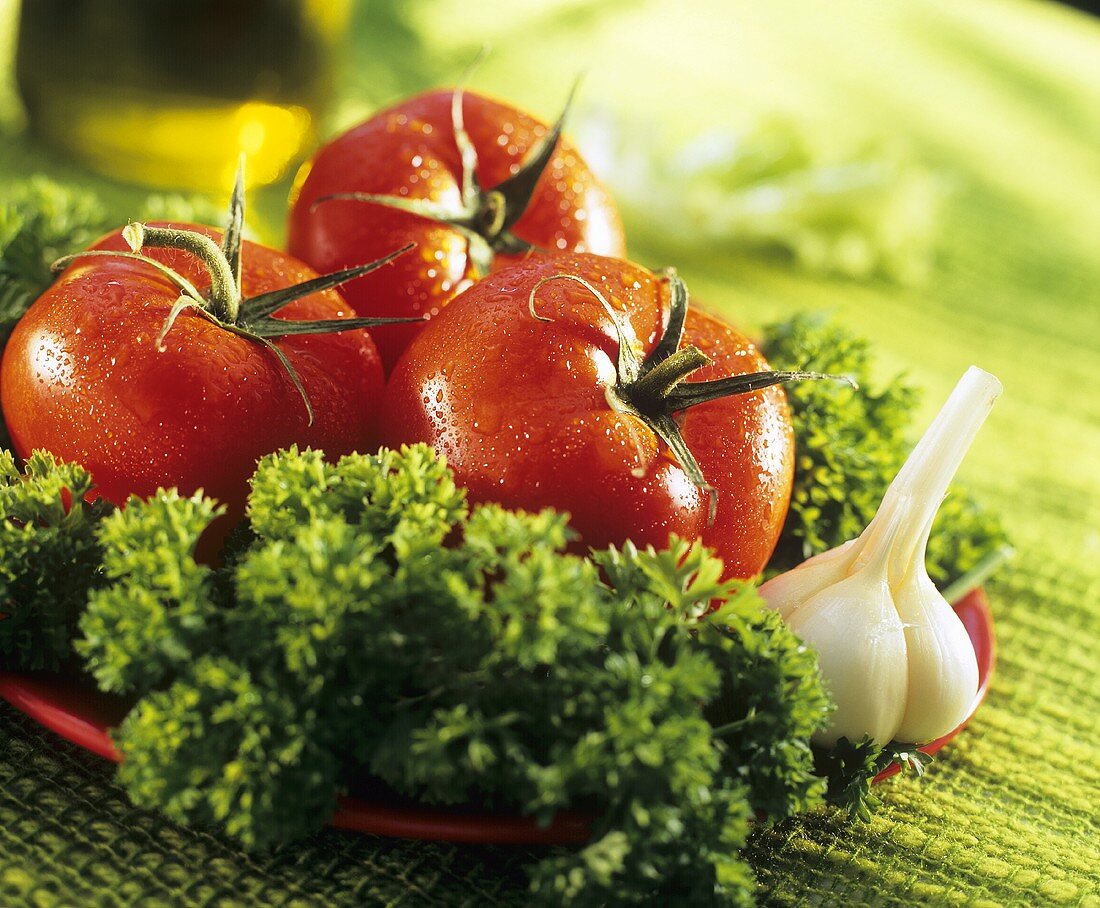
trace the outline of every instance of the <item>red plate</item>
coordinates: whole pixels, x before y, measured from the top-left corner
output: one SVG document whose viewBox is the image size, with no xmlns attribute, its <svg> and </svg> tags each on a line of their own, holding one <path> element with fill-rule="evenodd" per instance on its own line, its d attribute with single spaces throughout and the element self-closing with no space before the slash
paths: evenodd
<svg viewBox="0 0 1100 908">
<path fill-rule="evenodd" d="M 457 808 L 440 809 L 388 799 L 345 796 L 329 825 L 365 833 L 417 839 L 482 844 L 568 844 L 584 842 L 588 837 L 588 815 L 577 812 L 561 812 L 547 827 L 539 827 L 532 819 Z M 116 701 L 68 680 L 49 675 L 0 672 L 0 697 L 31 718 L 75 744 L 111 761 L 119 762 L 121 758 L 108 734 L 125 713 L 125 708 Z M 975 648 L 979 672 L 979 687 L 969 715 L 958 728 L 919 750 L 934 754 L 964 728 L 986 695 L 993 673 L 996 655 L 993 619 L 984 594 L 979 588 L 954 605 Z M 893 764 L 875 778 L 877 783 L 899 772 L 898 764 Z"/>
</svg>

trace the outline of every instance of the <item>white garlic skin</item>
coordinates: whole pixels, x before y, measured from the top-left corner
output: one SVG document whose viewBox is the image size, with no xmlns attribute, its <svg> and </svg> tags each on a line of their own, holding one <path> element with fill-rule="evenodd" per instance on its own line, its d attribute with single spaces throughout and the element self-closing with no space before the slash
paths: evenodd
<svg viewBox="0 0 1100 908">
<path fill-rule="evenodd" d="M 908 695 L 905 712 L 893 737 L 901 741 L 922 743 L 939 738 L 958 727 L 969 713 L 978 689 L 978 668 L 974 649 L 966 630 L 958 616 L 922 569 L 894 592 L 894 603 L 904 627 L 908 658 Z"/>
<path fill-rule="evenodd" d="M 847 576 L 856 555 L 854 548 L 859 539 L 853 539 L 841 545 L 812 557 L 788 571 L 773 578 L 760 586 L 758 592 L 765 602 L 785 620 L 808 599 L 818 593 L 825 587 L 840 581 Z"/>
<path fill-rule="evenodd" d="M 830 725 L 813 736 L 813 742 L 825 746 L 833 745 L 842 735 L 857 742 L 867 733 L 879 744 L 889 743 L 902 721 L 908 694 L 908 678 L 905 632 L 886 580 L 866 577 L 866 571 L 859 571 L 820 592 L 794 611 L 786 621 L 791 630 L 816 651 L 827 691 L 837 708 L 830 716 Z"/>
</svg>

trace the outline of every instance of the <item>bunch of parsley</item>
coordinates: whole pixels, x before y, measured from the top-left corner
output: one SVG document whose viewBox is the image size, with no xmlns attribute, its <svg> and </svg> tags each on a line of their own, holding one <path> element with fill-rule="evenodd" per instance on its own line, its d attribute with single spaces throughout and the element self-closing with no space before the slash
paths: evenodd
<svg viewBox="0 0 1100 908">
<path fill-rule="evenodd" d="M 7 486 L 28 520 L 15 530 L 38 537 L 59 521 L 69 520 L 87 582 L 75 642 L 59 631 L 38 641 L 60 661 L 74 648 L 101 689 L 133 698 L 134 706 L 114 736 L 125 759 L 117 772 L 133 801 L 193 825 L 218 824 L 248 847 L 270 847 L 321 827 L 354 780 L 368 777 L 426 803 L 477 803 L 546 821 L 565 808 L 592 813 L 592 839 L 584 848 L 556 852 L 532 867 L 532 893 L 544 904 L 742 904 L 751 902 L 754 880 L 740 853 L 754 815 L 776 820 L 823 803 L 825 781 L 816 774 L 809 739 L 830 710 L 813 655 L 760 603 L 751 585 L 721 581 L 721 563 L 700 545 L 673 539 L 668 550 L 609 549 L 587 558 L 570 553 L 567 520 L 551 511 L 529 515 L 486 504 L 470 509 L 445 464 L 425 445 L 327 463 L 319 452 L 293 450 L 265 457 L 253 479 L 246 529 L 237 534 L 226 566 L 216 569 L 193 560 L 195 543 L 220 510 L 206 498 L 165 492 L 118 510 L 63 506 L 62 486 L 86 490 L 86 475 L 36 455 L 30 471 Z M 54 578 L 40 574 L 5 595 L 44 627 Z M 52 496 L 33 516 L 27 503 Z"/>
<path fill-rule="evenodd" d="M 548 857 L 532 869 L 532 889 L 545 904 L 649 904 L 655 899 L 687 898 L 694 904 L 749 902 L 753 877 L 739 855 L 753 816 L 777 821 L 829 801 L 863 817 L 874 804 L 869 781 L 896 754 L 865 742 L 815 754 L 808 741 L 830 710 L 813 655 L 758 600 L 751 586 L 721 581 L 721 564 L 701 546 L 674 539 L 662 553 L 626 545 L 583 558 L 567 553 L 569 531 L 561 515 L 515 513 L 490 505 L 469 510 L 445 465 L 425 446 L 326 463 L 319 452 L 286 452 L 266 457 L 253 480 L 248 519 L 220 570 L 195 561 L 190 553 L 220 509 L 206 498 L 166 492 L 120 509 L 80 502 L 91 481 L 81 468 L 35 453 L 21 475 L 8 454 L 0 462 L 0 595 L 8 618 L 0 622 L 0 663 L 17 668 L 66 666 L 77 652 L 101 690 L 130 696 L 135 705 L 115 736 L 126 759 L 118 774 L 134 801 L 192 825 L 219 824 L 248 847 L 267 847 L 302 836 L 320 826 L 355 779 L 370 777 L 425 802 L 482 804 L 547 820 L 560 810 L 580 807 L 594 815 L 590 845 Z"/>
</svg>

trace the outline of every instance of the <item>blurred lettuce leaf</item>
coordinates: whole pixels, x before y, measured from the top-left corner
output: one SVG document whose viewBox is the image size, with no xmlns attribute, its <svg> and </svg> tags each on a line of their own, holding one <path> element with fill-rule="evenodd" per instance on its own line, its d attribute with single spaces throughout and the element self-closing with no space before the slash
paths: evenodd
<svg viewBox="0 0 1100 908">
<path fill-rule="evenodd" d="M 744 129 L 717 129 L 676 143 L 653 138 L 651 124 L 623 119 L 605 111 L 589 115 L 577 125 L 578 142 L 589 164 L 603 177 L 616 197 L 632 235 L 652 245 L 682 253 L 686 248 L 784 254 L 804 269 L 859 279 L 878 277 L 906 284 L 922 283 L 932 268 L 941 206 L 949 187 L 945 176 L 913 159 L 903 148 L 874 141 L 840 151 L 816 142 L 796 121 L 778 117 L 761 119 Z"/>
</svg>

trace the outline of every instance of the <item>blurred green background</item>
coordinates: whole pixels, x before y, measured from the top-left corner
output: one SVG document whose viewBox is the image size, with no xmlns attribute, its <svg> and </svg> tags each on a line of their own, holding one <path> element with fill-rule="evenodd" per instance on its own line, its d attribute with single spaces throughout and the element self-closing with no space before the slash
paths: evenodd
<svg viewBox="0 0 1100 908">
<path fill-rule="evenodd" d="M 1098 710 L 1100 703 L 1100 392 L 1100 24 L 1055 4 L 1014 0 L 870 2 L 624 0 L 470 4 L 436 0 L 353 3 L 347 37 L 336 61 L 335 103 L 319 131 L 328 135 L 406 94 L 453 81 L 485 42 L 494 49 L 471 84 L 552 120 L 578 71 L 587 74 L 571 132 L 621 199 L 633 256 L 648 264 L 678 264 L 695 296 L 750 328 L 800 309 L 826 309 L 875 341 L 882 375 L 904 370 L 926 391 L 922 414 L 927 419 L 968 365 L 975 362 L 1003 379 L 1005 393 L 960 475 L 1001 512 L 1020 555 L 989 587 L 1000 638 L 1000 668 L 992 694 L 970 728 L 921 781 L 896 779 L 884 787 L 885 807 L 869 826 L 820 815 L 757 835 L 750 849 L 766 903 L 1100 905 Z M 175 830 L 130 809 L 99 764 L 37 731 L 5 706 L 0 729 L 0 901 L 6 904 L 180 903 L 229 904 L 521 904 L 523 853 L 386 841 L 332 833 L 269 857 L 244 857 L 214 836 Z M 147 198 L 148 190 L 99 178 L 28 136 L 10 75 L 14 0 L 0 0 L 0 191 L 36 172 L 99 192 L 122 224 Z M 281 241 L 289 176 L 251 195 L 253 233 L 272 242 Z"/>
</svg>

